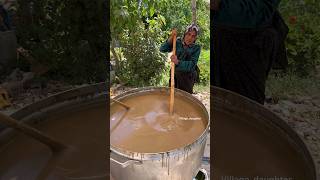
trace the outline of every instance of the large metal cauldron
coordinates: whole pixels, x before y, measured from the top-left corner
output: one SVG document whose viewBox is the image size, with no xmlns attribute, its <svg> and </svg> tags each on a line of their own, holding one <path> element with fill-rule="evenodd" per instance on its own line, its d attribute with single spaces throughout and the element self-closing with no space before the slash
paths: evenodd
<svg viewBox="0 0 320 180">
<path fill-rule="evenodd" d="M 210 123 L 208 114 L 203 104 L 189 93 L 176 89 L 175 92 L 175 98 L 183 98 L 196 107 L 200 107 L 201 111 L 205 116 L 207 120 L 206 128 L 196 141 L 186 146 L 166 152 L 150 153 L 140 153 L 127 151 L 123 149 L 120 149 L 111 145 L 110 148 L 111 152 L 110 161 L 111 176 L 116 180 L 186 180 L 191 179 L 196 175 L 199 170 L 205 146 L 206 139 L 209 131 L 209 127 Z M 162 88 L 150 87 L 148 88 L 142 88 L 126 92 L 114 98 L 114 99 L 119 100 L 127 98 L 133 98 L 138 95 L 155 94 L 166 94 L 169 98 L 170 88 Z M 112 108 L 113 103 L 111 105 Z"/>
<path fill-rule="evenodd" d="M 266 179 L 307 180 L 318 180 L 314 161 L 307 147 L 295 131 L 291 129 L 286 122 L 264 107 L 247 98 L 226 90 L 214 87 L 211 87 L 211 95 L 213 126 L 213 144 L 210 145 L 214 152 L 213 157 L 213 174 L 214 179 L 224 179 L 228 180 L 235 179 Z"/>
<path fill-rule="evenodd" d="M 54 155 L 47 146 L 31 138 L 4 126 L 0 124 L 0 179 L 7 180 L 11 179 L 20 180 L 48 179 L 53 180 L 82 179 L 88 179 L 103 180 L 107 178 L 108 174 L 108 160 L 104 158 L 107 154 L 108 145 L 106 140 L 108 133 L 108 116 L 107 107 L 109 99 L 106 92 L 107 92 L 105 83 L 100 83 L 66 91 L 52 96 L 24 107 L 11 115 L 15 119 L 31 125 L 65 144 L 72 146 L 76 151 L 64 154 L 52 156 Z M 60 123 L 59 117 L 64 117 L 69 118 L 79 112 L 84 115 L 84 121 L 80 121 L 76 117 L 71 121 L 64 121 Z M 70 170 L 55 166 L 55 156 L 63 163 L 70 164 Z M 92 117 L 86 118 L 88 110 L 94 115 L 98 114 L 102 118 L 97 119 Z M 49 132 L 45 130 L 49 129 Z"/>
</svg>

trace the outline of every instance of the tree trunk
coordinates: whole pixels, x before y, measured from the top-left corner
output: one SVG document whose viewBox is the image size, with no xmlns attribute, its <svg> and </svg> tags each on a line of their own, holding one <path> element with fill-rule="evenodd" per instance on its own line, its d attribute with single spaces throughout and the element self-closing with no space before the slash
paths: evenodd
<svg viewBox="0 0 320 180">
<path fill-rule="evenodd" d="M 192 20 L 193 24 L 196 24 L 197 21 L 196 16 L 196 0 L 192 0 L 191 4 L 192 12 Z"/>
</svg>

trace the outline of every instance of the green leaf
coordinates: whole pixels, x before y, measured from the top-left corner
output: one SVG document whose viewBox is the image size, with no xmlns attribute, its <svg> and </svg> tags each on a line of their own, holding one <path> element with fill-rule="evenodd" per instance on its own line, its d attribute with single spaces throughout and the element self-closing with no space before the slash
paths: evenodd
<svg viewBox="0 0 320 180">
<path fill-rule="evenodd" d="M 155 11 L 154 6 L 152 6 L 150 10 L 150 17 L 152 17 L 153 16 Z"/>
<path fill-rule="evenodd" d="M 143 8 L 142 11 L 142 16 L 146 16 L 145 17 L 147 16 L 147 12 L 145 8 Z"/>
<path fill-rule="evenodd" d="M 311 4 L 315 3 L 315 0 L 305 0 L 303 1 L 307 4 Z"/>
</svg>

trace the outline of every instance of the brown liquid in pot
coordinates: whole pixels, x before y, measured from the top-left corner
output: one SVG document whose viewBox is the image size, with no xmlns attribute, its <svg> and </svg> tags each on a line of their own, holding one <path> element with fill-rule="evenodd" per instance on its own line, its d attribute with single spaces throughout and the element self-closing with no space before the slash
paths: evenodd
<svg viewBox="0 0 320 180">
<path fill-rule="evenodd" d="M 213 144 L 210 145 L 214 152 L 213 157 L 213 179 L 233 180 L 242 178 L 243 179 L 257 180 L 262 179 L 275 179 L 308 180 L 308 176 L 304 173 L 307 172 L 307 168 L 300 154 L 294 149 L 290 143 L 278 135 L 277 131 L 273 131 L 266 129 L 257 121 L 247 121 L 253 118 L 252 117 L 244 114 L 234 114 L 213 110 L 213 121 L 214 125 L 212 134 Z"/>
<path fill-rule="evenodd" d="M 59 116 L 49 118 L 37 125 L 37 129 L 72 147 L 69 152 L 58 154 L 53 154 L 49 147 L 31 138 L 19 133 L 6 144 L 0 146 L 0 179 L 9 180 L 31 180 L 35 179 L 39 180 L 44 179 L 52 180 L 79 179 L 86 179 L 105 180 L 109 172 L 106 171 L 109 161 L 105 158 L 108 151 L 108 147 L 106 141 L 108 114 L 105 106 L 96 106 L 98 107 L 89 108 L 82 111 L 59 114 Z M 57 159 L 59 161 L 53 162 Z"/>
<path fill-rule="evenodd" d="M 142 153 L 151 153 L 164 152 L 180 148 L 192 143 L 201 136 L 205 129 L 208 121 L 199 107 L 196 106 L 191 102 L 181 98 L 175 98 L 174 111 L 174 115 L 170 116 L 168 112 L 169 110 L 169 96 L 158 94 L 151 94 L 120 100 L 131 107 L 128 111 L 120 105 L 113 103 L 110 109 L 110 141 L 112 146 L 130 151 Z"/>
</svg>

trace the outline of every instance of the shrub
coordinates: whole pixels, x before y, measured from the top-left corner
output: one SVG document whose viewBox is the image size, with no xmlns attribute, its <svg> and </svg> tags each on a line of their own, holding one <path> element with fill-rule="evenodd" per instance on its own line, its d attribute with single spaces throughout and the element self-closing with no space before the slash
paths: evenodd
<svg viewBox="0 0 320 180">
<path fill-rule="evenodd" d="M 151 32 L 150 30 L 144 28 L 144 24 L 137 27 L 136 31 L 127 34 L 126 39 L 123 39 L 122 47 L 122 51 L 125 58 L 121 59 L 119 66 L 120 70 L 117 70 L 117 75 L 121 81 L 128 83 L 128 85 L 141 86 L 145 86 L 154 85 L 158 84 L 162 77 L 162 73 L 164 72 L 166 58 L 164 54 L 160 53 L 159 48 L 157 41 L 158 31 Z"/>
<path fill-rule="evenodd" d="M 298 75 L 301 77 L 309 76 L 308 75 L 315 70 L 315 66 L 320 63 L 320 49 L 319 44 L 320 36 L 319 31 L 320 33 L 320 15 L 318 9 L 320 7 L 320 3 L 318 1 L 308 0 L 301 1 L 289 0 L 281 1 L 280 7 L 280 11 L 289 27 L 289 32 L 288 37 L 286 41 L 286 45 L 288 52 L 289 67 L 289 71 Z"/>
<path fill-rule="evenodd" d="M 200 84 L 207 85 L 210 81 L 210 52 L 211 51 L 202 49 L 201 52 L 198 63 L 198 66 L 200 70 Z"/>
<path fill-rule="evenodd" d="M 74 83 L 97 82 L 105 80 L 107 76 L 106 55 L 106 26 L 103 20 L 104 0 L 91 1 L 81 0 L 70 0 L 66 1 L 52 0 L 40 0 L 36 1 L 24 0 L 18 0 L 18 4 L 17 17 L 18 15 L 17 29 L 18 43 L 23 47 L 31 52 L 31 56 L 39 62 L 49 67 L 48 77 L 67 81 Z"/>
</svg>

